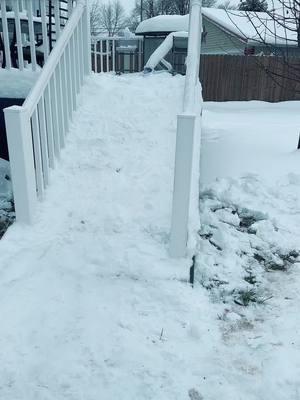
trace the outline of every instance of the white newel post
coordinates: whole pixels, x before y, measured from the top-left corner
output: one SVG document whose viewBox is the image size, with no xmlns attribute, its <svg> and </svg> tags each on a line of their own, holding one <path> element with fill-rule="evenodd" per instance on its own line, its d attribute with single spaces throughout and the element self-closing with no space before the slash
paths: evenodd
<svg viewBox="0 0 300 400">
<path fill-rule="evenodd" d="M 18 106 L 12 106 L 4 110 L 8 144 L 9 152 L 11 173 L 13 189 L 15 209 L 18 222 L 28 223 L 32 223 L 34 212 L 36 205 L 37 199 L 35 175 L 32 140 L 30 122 L 27 114 L 23 108 Z"/>
<path fill-rule="evenodd" d="M 193 162 L 194 126 L 195 127 L 196 115 L 186 115 L 182 114 L 177 116 L 177 131 L 176 144 L 175 165 L 172 214 L 172 220 L 170 242 L 170 255 L 173 257 L 183 257 L 186 252 L 186 247 L 188 236 L 189 210 L 191 190 L 191 182 Z"/>
<path fill-rule="evenodd" d="M 191 0 L 190 9 L 187 66 L 185 82 L 183 106 L 183 112 L 178 116 L 177 125 L 175 164 L 171 228 L 169 252 L 171 257 L 183 257 L 186 255 L 189 225 L 189 217 L 191 202 L 193 168 L 199 168 L 198 160 L 194 160 L 194 142 L 199 146 L 198 141 L 195 142 L 195 132 L 198 125 L 196 122 L 200 115 L 201 104 L 197 102 L 200 101 L 200 95 L 196 91 L 201 89 L 198 84 L 199 80 L 199 72 L 201 41 L 202 25 L 201 4 L 201 0 Z"/>
</svg>

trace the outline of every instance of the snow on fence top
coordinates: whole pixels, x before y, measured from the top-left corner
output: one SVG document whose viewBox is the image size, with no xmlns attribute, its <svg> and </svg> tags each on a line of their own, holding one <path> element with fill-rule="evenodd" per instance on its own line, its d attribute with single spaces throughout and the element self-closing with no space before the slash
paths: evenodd
<svg viewBox="0 0 300 400">
<path fill-rule="evenodd" d="M 267 13 L 259 12 L 246 12 L 234 10 L 226 10 L 202 7 L 202 13 L 203 17 L 218 25 L 224 30 L 237 36 L 250 44 L 261 42 L 274 45 L 297 45 L 297 33 L 285 28 L 281 20 L 277 24 Z M 164 32 L 167 33 L 181 31 L 188 31 L 189 19 L 189 15 L 182 16 L 178 15 L 162 15 L 142 21 L 138 26 L 136 30 L 136 34 L 140 34 Z"/>
</svg>

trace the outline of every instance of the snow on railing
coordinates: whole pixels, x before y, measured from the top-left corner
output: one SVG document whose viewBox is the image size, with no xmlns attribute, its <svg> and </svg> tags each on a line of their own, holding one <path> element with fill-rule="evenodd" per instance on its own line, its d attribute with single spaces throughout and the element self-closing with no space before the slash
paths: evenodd
<svg viewBox="0 0 300 400">
<path fill-rule="evenodd" d="M 38 79 L 22 106 L 13 106 L 4 110 L 13 187 L 16 216 L 18 221 L 28 223 L 32 222 L 38 198 L 42 200 L 44 191 L 49 183 L 50 169 L 55 167 L 57 161 L 60 157 L 61 150 L 65 144 L 65 139 L 74 112 L 77 108 L 77 98 L 84 81 L 84 77 L 90 73 L 91 69 L 89 12 L 88 11 L 88 0 L 78 0 L 64 29 L 60 31 L 59 25 L 57 31 L 58 39 L 44 66 Z"/>
<path fill-rule="evenodd" d="M 95 72 L 140 72 L 143 67 L 143 37 L 135 36 L 129 38 L 123 37 L 115 37 L 98 37 L 92 38 L 92 45 L 91 49 L 92 53 L 92 67 Z"/>
<path fill-rule="evenodd" d="M 186 256 L 188 240 L 191 248 L 195 247 L 195 243 L 192 243 L 199 225 L 199 189 L 200 155 L 201 113 L 201 88 L 199 80 L 199 72 L 201 45 L 202 22 L 201 5 L 201 0 L 192 0 L 190 8 L 187 64 L 183 102 L 183 112 L 177 116 L 177 129 L 174 184 L 171 233 L 170 238 L 170 255 L 174 257 L 181 257 Z"/>
<path fill-rule="evenodd" d="M 173 67 L 168 61 L 164 60 L 167 55 L 172 49 L 174 45 L 174 37 L 187 37 L 188 33 L 184 31 L 178 32 L 171 32 L 150 56 L 144 68 L 144 73 L 149 73 L 155 70 L 156 67 L 160 64 L 170 72 L 173 72 Z"/>
<path fill-rule="evenodd" d="M 56 36 L 56 32 L 60 30 L 62 14 L 61 1 L 56 0 L 52 9 L 46 1 L 40 1 L 38 8 L 36 6 L 37 2 L 30 0 L 0 0 L 0 55 L 2 52 L 2 61 L 0 67 L 8 69 L 15 68 L 23 70 L 26 63 L 30 63 L 34 71 L 46 61 L 49 54 L 49 42 Z M 73 0 L 65 0 L 66 6 L 65 12 L 67 16 L 71 14 L 73 4 Z M 54 20 L 54 32 L 51 28 Z"/>
</svg>

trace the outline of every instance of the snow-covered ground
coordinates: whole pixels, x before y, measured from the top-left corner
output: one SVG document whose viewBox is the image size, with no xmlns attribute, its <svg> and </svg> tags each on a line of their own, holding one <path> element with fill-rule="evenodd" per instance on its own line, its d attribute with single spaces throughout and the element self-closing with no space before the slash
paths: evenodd
<svg viewBox="0 0 300 400">
<path fill-rule="evenodd" d="M 300 217 L 297 140 L 299 120 L 297 110 L 299 103 L 268 105 L 261 103 L 205 104 L 202 148 L 201 227 L 194 289 L 187 282 L 191 260 L 173 260 L 168 257 L 167 248 L 170 219 L 176 122 L 176 113 L 181 109 L 183 77 L 158 74 L 145 78 L 139 75 L 123 76 L 102 75 L 90 77 L 81 99 L 81 106 L 76 116 L 60 166 L 53 174 L 46 200 L 40 206 L 34 228 L 13 224 L 0 243 L 0 316 L 0 398 L 7 400 L 60 399 L 185 400 L 298 400 L 300 384 L 299 295 L 300 274 L 297 259 Z"/>
<path fill-rule="evenodd" d="M 40 67 L 37 72 L 33 72 L 30 67 L 28 67 L 22 71 L 17 69 L 12 69 L 8 70 L 0 68 L 0 98 L 18 98 L 22 99 L 26 97 L 37 79 L 39 75 Z"/>
<path fill-rule="evenodd" d="M 278 104 L 269 104 L 260 102 L 205 103 L 201 169 L 202 184 L 200 199 L 201 221 L 201 236 L 196 273 L 196 281 L 206 287 L 212 301 L 222 306 L 219 315 L 222 340 L 226 347 L 222 363 L 227 366 L 225 392 L 231 386 L 237 392 L 233 395 L 226 394 L 223 398 L 276 400 L 289 399 L 300 400 L 300 342 L 299 338 L 300 322 L 299 310 L 300 302 L 299 290 L 300 280 L 300 152 L 296 150 L 300 131 L 299 102 L 290 102 Z"/>
</svg>

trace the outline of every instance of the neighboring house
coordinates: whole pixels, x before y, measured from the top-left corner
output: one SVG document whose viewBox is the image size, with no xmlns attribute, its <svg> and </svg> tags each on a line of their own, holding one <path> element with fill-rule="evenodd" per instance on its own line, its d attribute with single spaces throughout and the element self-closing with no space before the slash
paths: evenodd
<svg viewBox="0 0 300 400">
<path fill-rule="evenodd" d="M 202 7 L 203 22 L 202 43 L 201 53 L 204 54 L 263 55 L 278 54 L 287 53 L 292 56 L 300 55 L 300 50 L 297 45 L 297 41 L 296 32 L 288 31 L 278 24 L 274 25 L 274 21 L 270 19 L 267 13 L 251 13 L 235 10 L 227 10 Z M 144 47 L 145 62 L 149 58 L 152 53 L 170 32 L 184 31 L 188 31 L 189 16 L 169 15 L 155 17 L 141 22 L 136 30 L 136 35 L 143 35 L 145 40 Z M 182 53 L 186 53 L 187 47 L 187 39 L 181 38 L 175 38 L 173 51 L 176 59 L 176 54 Z"/>
</svg>

